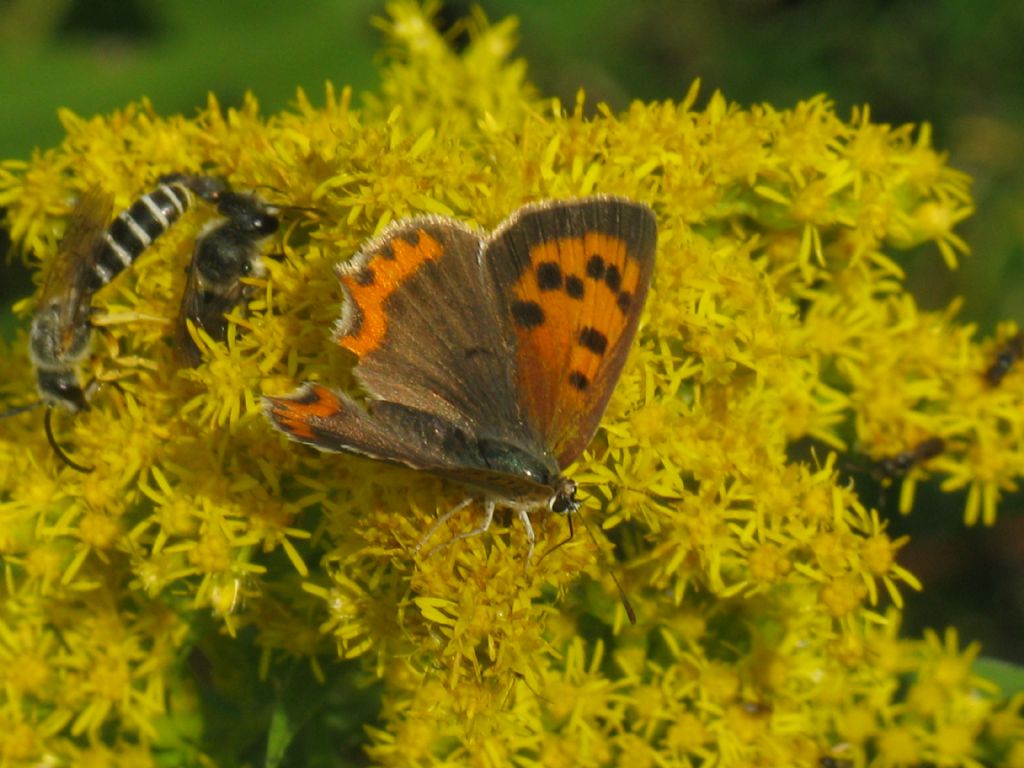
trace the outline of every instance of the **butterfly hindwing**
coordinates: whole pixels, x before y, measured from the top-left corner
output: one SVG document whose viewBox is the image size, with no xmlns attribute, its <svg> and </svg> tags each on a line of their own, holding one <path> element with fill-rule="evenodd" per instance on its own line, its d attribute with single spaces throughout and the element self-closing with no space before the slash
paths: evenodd
<svg viewBox="0 0 1024 768">
<path fill-rule="evenodd" d="M 422 469 L 435 465 L 439 460 L 433 447 L 425 441 L 413 439 L 413 430 L 404 428 L 399 419 L 380 419 L 347 396 L 317 384 L 307 384 L 289 397 L 265 398 L 265 412 L 273 424 L 293 438 L 324 450 L 348 452 Z"/>
<path fill-rule="evenodd" d="M 563 468 L 587 446 L 597 427 L 622 368 L 636 331 L 653 270 L 656 244 L 656 220 L 648 206 L 621 198 L 597 196 L 575 200 L 548 202 L 525 206 L 496 230 L 487 245 L 483 256 L 501 303 L 503 316 L 515 335 L 516 391 L 527 418 Z"/>
<path fill-rule="evenodd" d="M 324 450 L 352 453 L 392 463 L 429 471 L 489 490 L 504 489 L 510 494 L 542 491 L 557 473 L 553 459 L 499 440 L 484 438 L 467 431 L 439 416 L 398 403 L 374 400 L 365 408 L 348 397 L 320 385 L 307 383 L 289 397 L 264 397 L 266 415 L 274 425 L 294 439 Z"/>
</svg>

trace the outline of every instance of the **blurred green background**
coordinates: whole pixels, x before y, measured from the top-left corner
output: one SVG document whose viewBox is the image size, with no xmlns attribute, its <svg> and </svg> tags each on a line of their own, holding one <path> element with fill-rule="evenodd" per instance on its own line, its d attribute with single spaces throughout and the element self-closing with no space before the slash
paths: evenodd
<svg viewBox="0 0 1024 768">
<path fill-rule="evenodd" d="M 631 99 L 681 99 L 695 76 L 703 79 L 702 102 L 715 88 L 743 106 L 765 101 L 782 108 L 820 92 L 830 94 L 845 117 L 855 105 L 870 104 L 874 121 L 894 124 L 931 122 L 936 146 L 950 153 L 953 165 L 973 175 L 977 214 L 958 230 L 975 250 L 956 273 L 947 272 L 934 249 L 908 255 L 910 286 L 924 308 L 939 308 L 959 294 L 966 299 L 961 317 L 988 333 L 1000 319 L 1024 320 L 1024 22 L 1021 0 L 842 0 L 714 0 L 627 2 L 620 0 L 486 0 L 480 5 L 491 20 L 519 16 L 522 55 L 540 92 L 571 100 L 582 85 L 591 99 L 624 108 Z M 192 113 L 212 89 L 225 105 L 237 105 L 246 89 L 254 91 L 267 114 L 286 107 L 300 85 L 319 103 L 323 80 L 352 85 L 357 93 L 375 88 L 380 35 L 370 20 L 385 13 L 381 0 L 305 0 L 301 2 L 186 0 L 0 0 L 0 157 L 22 158 L 62 140 L 55 109 L 64 105 L 83 115 L 106 112 L 146 95 L 160 113 Z M 997 529 L 962 530 L 963 497 L 922 488 L 917 511 L 893 529 L 915 537 L 901 560 L 926 582 L 923 596 L 908 595 L 907 634 L 925 626 L 959 625 L 962 638 L 983 640 L 987 654 L 1024 663 L 1024 524 L 1021 495 L 1006 497 Z M 0 266 L 0 327 L 8 339 L 14 333 L 9 304 L 32 291 L 26 273 L 8 262 Z M 450 2 L 440 12 L 437 24 L 448 27 L 471 11 L 469 2 Z M 898 493 L 887 494 L 890 509 Z"/>
</svg>

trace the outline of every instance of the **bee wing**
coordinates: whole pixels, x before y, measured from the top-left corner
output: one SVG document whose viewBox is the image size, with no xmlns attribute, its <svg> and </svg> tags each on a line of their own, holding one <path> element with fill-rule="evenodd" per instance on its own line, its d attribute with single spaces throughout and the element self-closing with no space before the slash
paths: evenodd
<svg viewBox="0 0 1024 768">
<path fill-rule="evenodd" d="M 197 319 L 203 305 L 203 299 L 204 291 L 201 279 L 193 258 L 187 270 L 187 281 L 178 314 L 175 321 L 174 343 L 175 354 L 180 364 L 190 367 L 196 367 L 201 360 L 200 352 L 188 329 L 187 322 L 191 318 L 195 324 L 201 325 Z"/>
<path fill-rule="evenodd" d="M 247 286 L 239 281 L 232 282 L 230 286 L 220 286 L 215 290 L 204 287 L 199 271 L 194 263 L 189 266 L 187 283 L 175 325 L 175 350 L 180 363 L 193 368 L 201 362 L 200 351 L 190 333 L 188 327 L 188 320 L 216 341 L 223 341 L 226 335 L 227 325 L 225 315 L 244 300 Z"/>
<path fill-rule="evenodd" d="M 60 327 L 70 333 L 87 321 L 92 295 L 88 287 L 91 281 L 89 273 L 95 268 L 95 261 L 106 232 L 113 206 L 113 196 L 94 188 L 84 193 L 71 212 L 65 232 L 50 266 L 42 289 L 39 306 L 55 304 L 59 307 Z"/>
</svg>

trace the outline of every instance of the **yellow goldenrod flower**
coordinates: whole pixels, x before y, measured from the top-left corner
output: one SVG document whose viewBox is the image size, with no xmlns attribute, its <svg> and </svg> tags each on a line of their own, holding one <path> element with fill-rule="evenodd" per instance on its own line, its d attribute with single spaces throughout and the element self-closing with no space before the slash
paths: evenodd
<svg viewBox="0 0 1024 768">
<path fill-rule="evenodd" d="M 210 173 L 281 208 L 282 227 L 267 247 L 266 274 L 244 278 L 251 299 L 229 311 L 226 341 L 194 328 L 203 363 L 183 369 L 171 342 L 194 240 L 217 212 L 201 199 L 93 300 L 93 346 L 78 375 L 95 382 L 88 412 L 52 415 L 58 441 L 92 473 L 78 473 L 54 456 L 36 411 L 0 421 L 0 550 L 4 576 L 0 617 L 0 765 L 215 764 L 196 732 L 240 729 L 235 762 L 253 759 L 247 745 L 268 733 L 279 753 L 304 718 L 317 718 L 318 743 L 355 743 L 378 765 L 819 766 L 823 757 L 864 766 L 1023 764 L 1021 708 L 972 672 L 979 648 L 961 649 L 955 632 L 916 639 L 899 635 L 902 601 L 922 584 L 898 562 L 903 545 L 847 474 L 848 457 L 891 468 L 903 511 L 912 512 L 917 484 L 936 477 L 944 491 L 967 489 L 967 523 L 994 521 L 999 499 L 1024 473 L 1022 376 L 1011 370 L 997 387 L 984 379 L 996 349 L 1017 331 L 1007 324 L 988 342 L 956 319 L 957 304 L 937 313 L 920 309 L 903 284 L 903 251 L 924 243 L 950 268 L 969 251 L 954 229 L 972 210 L 968 179 L 931 146 L 930 129 L 879 125 L 864 107 L 844 121 L 824 95 L 787 109 L 739 107 L 717 92 L 699 109 L 697 83 L 681 103 L 634 104 L 621 114 L 543 99 L 514 60 L 514 25 L 469 18 L 470 44 L 456 54 L 430 22 L 435 6 L 390 2 L 382 86 L 362 103 L 328 85 L 320 107 L 303 92 L 286 112 L 265 116 L 251 95 L 235 110 L 212 98 L 196 118 L 162 117 L 145 101 L 100 118 L 59 113 L 67 136 L 61 145 L 0 166 L 0 199 L 17 253 L 42 275 L 52 262 L 75 199 L 95 188 L 110 193 L 121 211 L 168 173 Z M 334 270 L 391 221 L 415 214 L 443 214 L 487 231 L 528 200 L 619 194 L 651 205 L 659 226 L 657 268 L 636 341 L 596 437 L 568 473 L 579 485 L 592 538 L 556 515 L 534 517 L 538 553 L 527 569 L 524 527 L 498 513 L 488 534 L 450 541 L 480 524 L 484 506 L 452 482 L 353 456 L 320 454 L 282 439 L 260 414 L 260 398 L 311 380 L 359 396 L 350 355 L 331 339 L 342 298 Z M 34 397 L 25 328 L 15 346 L 0 349 L 10 365 L 0 395 L 14 407 Z M 439 515 L 459 508 L 437 532 L 433 555 L 418 546 Z M 223 723 L 204 699 L 237 706 L 241 722 Z M 14 307 L 27 324 L 40 299 L 34 294 Z M 299 669 L 312 675 L 300 694 L 287 688 Z M 628 625 L 617 581 L 640 617 Z"/>
</svg>

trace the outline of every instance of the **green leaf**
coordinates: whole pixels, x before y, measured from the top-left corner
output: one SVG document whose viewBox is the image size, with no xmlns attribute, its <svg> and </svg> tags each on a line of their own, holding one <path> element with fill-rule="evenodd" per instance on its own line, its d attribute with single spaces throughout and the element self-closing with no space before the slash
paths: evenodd
<svg viewBox="0 0 1024 768">
<path fill-rule="evenodd" d="M 974 663 L 973 672 L 993 682 L 1000 687 L 1002 694 L 1008 698 L 1024 691 L 1024 666 L 1014 664 L 993 658 L 981 657 Z"/>
</svg>

